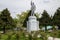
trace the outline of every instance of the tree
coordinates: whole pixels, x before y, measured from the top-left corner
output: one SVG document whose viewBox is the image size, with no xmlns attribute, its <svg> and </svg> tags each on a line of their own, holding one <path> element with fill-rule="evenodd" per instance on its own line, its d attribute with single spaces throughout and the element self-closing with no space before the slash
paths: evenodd
<svg viewBox="0 0 60 40">
<path fill-rule="evenodd" d="M 24 21 L 23 26 L 26 27 L 27 27 L 27 24 L 28 18 L 31 14 L 31 10 L 29 11 L 28 12 Z"/>
<path fill-rule="evenodd" d="M 51 19 L 46 10 L 44 10 L 44 11 L 41 18 L 39 19 L 40 25 L 41 26 L 45 26 L 45 30 L 47 30 L 47 27 L 46 26 L 50 25 Z"/>
<path fill-rule="evenodd" d="M 0 13 L 0 30 L 2 30 L 3 24 L 3 22 L 1 18 L 2 18 Z"/>
<path fill-rule="evenodd" d="M 60 8 L 58 8 L 53 17 L 53 25 L 58 26 L 60 30 Z"/>
<path fill-rule="evenodd" d="M 18 19 L 17 18 L 13 18 L 15 25 L 16 27 L 18 23 Z"/>
<path fill-rule="evenodd" d="M 12 17 L 11 18 L 10 13 L 8 9 L 7 8 L 5 9 L 1 12 L 1 19 L 3 22 L 2 21 L 3 25 L 3 31 L 5 34 L 5 30 L 8 29 L 15 27 L 15 24 Z"/>
<path fill-rule="evenodd" d="M 28 19 L 28 16 L 32 14 L 30 12 L 32 11 L 27 10 L 29 11 L 23 12 L 22 12 L 20 16 L 19 14 L 17 15 L 18 21 L 17 23 L 21 25 L 18 26 L 22 27 L 26 27 L 26 23 Z"/>
</svg>

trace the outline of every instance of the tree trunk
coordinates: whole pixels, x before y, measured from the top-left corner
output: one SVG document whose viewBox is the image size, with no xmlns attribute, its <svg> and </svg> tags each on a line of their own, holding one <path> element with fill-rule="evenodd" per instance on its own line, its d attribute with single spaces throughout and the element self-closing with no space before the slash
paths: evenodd
<svg viewBox="0 0 60 40">
<path fill-rule="evenodd" d="M 45 31 L 47 31 L 47 26 L 45 26 Z"/>
<path fill-rule="evenodd" d="M 5 33 L 5 25 L 3 28 L 3 33 Z"/>
</svg>

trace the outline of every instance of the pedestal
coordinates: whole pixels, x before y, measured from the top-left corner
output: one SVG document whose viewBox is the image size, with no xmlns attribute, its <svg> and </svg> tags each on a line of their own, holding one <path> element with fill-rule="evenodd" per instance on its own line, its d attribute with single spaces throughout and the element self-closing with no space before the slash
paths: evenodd
<svg viewBox="0 0 60 40">
<path fill-rule="evenodd" d="M 33 31 L 37 31 L 40 30 L 39 27 L 39 21 L 36 20 L 38 19 L 34 16 L 30 16 L 28 19 L 27 24 L 27 31 L 29 32 Z"/>
</svg>

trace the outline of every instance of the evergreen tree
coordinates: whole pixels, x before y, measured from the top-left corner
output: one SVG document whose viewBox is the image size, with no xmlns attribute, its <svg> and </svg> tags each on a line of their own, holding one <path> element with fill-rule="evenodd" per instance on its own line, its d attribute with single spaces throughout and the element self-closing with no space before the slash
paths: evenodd
<svg viewBox="0 0 60 40">
<path fill-rule="evenodd" d="M 0 30 L 2 30 L 3 24 L 3 22 L 1 18 L 2 18 L 0 13 Z"/>
<path fill-rule="evenodd" d="M 47 30 L 47 27 L 46 26 L 50 25 L 51 19 L 48 14 L 46 10 L 44 10 L 44 11 L 41 18 L 39 19 L 40 23 L 40 26 L 45 26 L 45 30 Z"/>
<path fill-rule="evenodd" d="M 53 17 L 53 25 L 58 26 L 60 30 L 60 8 L 58 8 Z"/>
<path fill-rule="evenodd" d="M 5 34 L 5 30 L 8 29 L 15 27 L 15 24 L 11 16 L 10 17 L 10 13 L 7 8 L 3 10 L 1 15 L 1 19 L 3 22 L 3 31 Z"/>
</svg>

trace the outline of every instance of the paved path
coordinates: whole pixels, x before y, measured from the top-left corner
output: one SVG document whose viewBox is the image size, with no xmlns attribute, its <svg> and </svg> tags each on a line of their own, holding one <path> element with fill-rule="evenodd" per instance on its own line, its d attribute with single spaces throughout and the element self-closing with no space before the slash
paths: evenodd
<svg viewBox="0 0 60 40">
<path fill-rule="evenodd" d="M 53 37 L 48 37 L 48 40 L 53 40 Z M 54 40 L 60 40 L 60 38 L 54 38 Z"/>
</svg>

